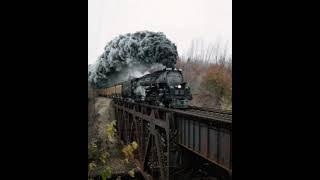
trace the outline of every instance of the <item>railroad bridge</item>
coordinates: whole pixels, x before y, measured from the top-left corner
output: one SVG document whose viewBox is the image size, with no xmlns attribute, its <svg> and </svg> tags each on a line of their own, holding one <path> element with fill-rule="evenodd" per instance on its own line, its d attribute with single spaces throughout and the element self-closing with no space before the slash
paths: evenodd
<svg viewBox="0 0 320 180">
<path fill-rule="evenodd" d="M 117 130 L 122 141 L 126 144 L 135 141 L 140 145 L 135 155 L 137 165 L 142 169 L 145 179 L 197 179 L 207 177 L 213 177 L 216 179 L 232 179 L 232 112 L 194 107 L 185 110 L 171 109 L 143 104 L 124 101 L 118 98 L 113 98 L 113 104 L 117 121 Z"/>
</svg>

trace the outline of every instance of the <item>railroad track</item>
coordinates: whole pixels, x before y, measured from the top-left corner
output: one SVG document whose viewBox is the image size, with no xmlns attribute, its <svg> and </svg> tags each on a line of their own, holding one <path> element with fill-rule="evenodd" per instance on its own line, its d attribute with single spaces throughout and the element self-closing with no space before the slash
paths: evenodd
<svg viewBox="0 0 320 180">
<path fill-rule="evenodd" d="M 232 111 L 217 109 L 201 107 L 193 106 L 188 107 L 190 108 L 184 109 L 174 109 L 163 107 L 151 105 L 144 104 L 138 103 L 136 104 L 142 105 L 147 107 L 160 109 L 168 111 L 173 112 L 190 115 L 192 115 L 205 118 L 212 119 L 225 122 L 227 123 L 231 123 L 232 121 Z"/>
<path fill-rule="evenodd" d="M 151 108 L 155 108 L 164 110 L 174 112 L 191 115 L 203 117 L 205 118 L 218 120 L 229 123 L 230 122 L 232 122 L 232 111 L 228 110 L 224 110 L 211 108 L 201 107 L 193 106 L 189 106 L 189 108 L 185 109 L 174 109 L 163 107 L 146 104 L 139 103 L 135 103 L 144 106 L 150 107 Z"/>
<path fill-rule="evenodd" d="M 203 111 L 213 112 L 223 114 L 228 114 L 232 115 L 232 111 L 230 110 L 224 110 L 212 108 L 201 107 L 193 106 L 189 106 L 189 109 L 191 109 Z"/>
<path fill-rule="evenodd" d="M 222 119 L 227 121 L 231 121 L 232 123 L 232 111 L 220 110 L 221 109 L 206 108 L 202 107 L 190 106 L 189 108 L 184 111 L 188 112 L 193 113 L 201 115 L 209 116 L 215 118 Z"/>
</svg>

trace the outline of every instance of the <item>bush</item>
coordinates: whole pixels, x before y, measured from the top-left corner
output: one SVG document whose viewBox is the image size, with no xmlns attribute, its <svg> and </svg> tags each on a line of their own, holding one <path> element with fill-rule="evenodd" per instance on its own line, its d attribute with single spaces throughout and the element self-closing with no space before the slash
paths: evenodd
<svg viewBox="0 0 320 180">
<path fill-rule="evenodd" d="M 184 80 L 190 85 L 193 96 L 193 100 L 191 101 L 191 105 L 225 109 L 231 110 L 232 106 L 232 56 L 228 54 L 226 49 L 221 49 L 219 44 L 214 45 L 210 45 L 206 48 L 198 48 L 197 45 L 198 43 L 193 42 L 192 46 L 189 51 L 187 56 L 183 56 L 178 59 L 176 67 L 183 69 Z"/>
</svg>

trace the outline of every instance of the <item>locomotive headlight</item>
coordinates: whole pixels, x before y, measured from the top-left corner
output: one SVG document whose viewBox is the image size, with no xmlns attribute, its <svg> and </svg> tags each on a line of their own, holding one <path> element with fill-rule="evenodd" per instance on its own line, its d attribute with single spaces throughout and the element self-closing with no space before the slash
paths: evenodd
<svg viewBox="0 0 320 180">
<path fill-rule="evenodd" d="M 181 85 L 179 85 L 176 87 L 181 88 Z"/>
</svg>

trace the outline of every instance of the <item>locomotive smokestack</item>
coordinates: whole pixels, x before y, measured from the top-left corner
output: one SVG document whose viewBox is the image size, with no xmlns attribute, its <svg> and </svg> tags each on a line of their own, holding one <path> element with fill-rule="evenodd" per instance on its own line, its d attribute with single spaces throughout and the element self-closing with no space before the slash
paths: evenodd
<svg viewBox="0 0 320 180">
<path fill-rule="evenodd" d="M 151 68 L 158 65 L 174 68 L 178 55 L 177 49 L 176 45 L 169 40 L 163 33 L 159 32 L 142 31 L 131 34 L 130 33 L 116 37 L 106 45 L 104 53 L 97 59 L 96 63 L 89 68 L 89 81 L 96 85 L 98 87 L 111 85 L 118 82 L 127 80 L 132 75 L 131 72 L 137 71 L 143 74 Z"/>
</svg>

